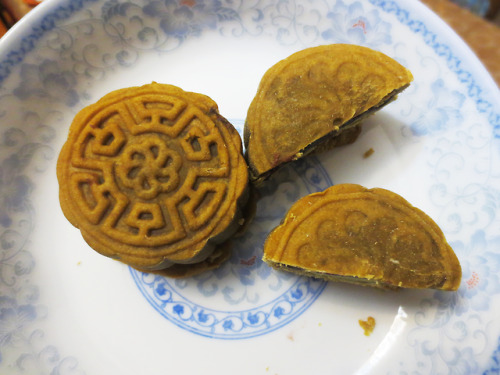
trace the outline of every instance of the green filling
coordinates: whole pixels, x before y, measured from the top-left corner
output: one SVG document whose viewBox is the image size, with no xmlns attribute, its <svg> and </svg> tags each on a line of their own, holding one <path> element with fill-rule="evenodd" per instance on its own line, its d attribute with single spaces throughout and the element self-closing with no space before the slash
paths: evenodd
<svg viewBox="0 0 500 375">
<path fill-rule="evenodd" d="M 267 259 L 264 259 L 266 263 L 275 269 L 293 273 L 303 276 L 318 278 L 336 282 L 341 282 L 365 286 L 376 287 L 384 289 L 398 289 L 398 287 L 394 285 L 378 280 L 372 279 L 361 278 L 354 276 L 345 276 L 316 271 L 308 270 L 293 266 L 288 265 L 281 263 L 276 263 L 271 261 Z"/>
</svg>

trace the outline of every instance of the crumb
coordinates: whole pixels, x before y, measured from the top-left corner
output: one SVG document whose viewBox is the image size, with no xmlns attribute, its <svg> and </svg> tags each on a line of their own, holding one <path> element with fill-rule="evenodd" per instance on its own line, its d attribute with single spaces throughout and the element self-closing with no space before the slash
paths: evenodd
<svg viewBox="0 0 500 375">
<path fill-rule="evenodd" d="M 320 323 L 319 321 L 318 326 L 321 327 L 322 325 L 321 321 Z"/>
<path fill-rule="evenodd" d="M 371 156 L 374 152 L 373 148 L 368 149 L 363 155 L 363 159 L 364 157 L 365 159 Z"/>
<path fill-rule="evenodd" d="M 375 320 L 373 317 L 369 316 L 366 321 L 361 320 L 358 320 L 360 326 L 363 328 L 365 336 L 369 336 L 373 331 L 375 327 Z"/>
<path fill-rule="evenodd" d="M 81 263 L 83 262 L 79 261 L 77 262 L 77 266 L 81 265 Z"/>
<path fill-rule="evenodd" d="M 294 337 L 293 332 L 290 332 L 287 336 L 287 337 L 290 341 L 294 341 Z"/>
<path fill-rule="evenodd" d="M 267 366 L 266 369 L 266 371 L 269 371 L 269 366 Z"/>
</svg>

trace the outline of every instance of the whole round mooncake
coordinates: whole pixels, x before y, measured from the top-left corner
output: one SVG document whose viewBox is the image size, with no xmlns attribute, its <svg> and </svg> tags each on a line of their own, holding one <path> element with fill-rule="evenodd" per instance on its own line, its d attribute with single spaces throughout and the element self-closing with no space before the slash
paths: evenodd
<svg viewBox="0 0 500 375">
<path fill-rule="evenodd" d="M 160 270 L 176 264 L 189 264 L 202 262 L 210 256 L 216 247 L 237 231 L 241 224 L 241 210 L 248 197 L 248 171 L 242 152 L 241 138 L 232 125 L 219 114 L 217 104 L 207 96 L 186 91 L 171 85 L 154 83 L 140 87 L 126 88 L 109 93 L 96 103 L 85 108 L 78 113 L 70 127 L 68 138 L 61 151 L 57 165 L 61 207 L 67 219 L 80 230 L 87 243 L 99 253 L 119 260 L 141 270 Z"/>
</svg>

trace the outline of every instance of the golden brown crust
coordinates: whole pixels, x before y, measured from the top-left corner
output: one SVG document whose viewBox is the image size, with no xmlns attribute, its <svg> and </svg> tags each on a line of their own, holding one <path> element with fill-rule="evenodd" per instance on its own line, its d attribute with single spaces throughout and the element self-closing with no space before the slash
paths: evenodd
<svg viewBox="0 0 500 375">
<path fill-rule="evenodd" d="M 149 270 L 143 270 L 139 269 L 139 271 L 152 273 L 172 278 L 179 278 L 192 277 L 200 274 L 206 271 L 218 268 L 223 263 L 231 257 L 232 251 L 232 242 L 229 240 L 218 246 L 211 255 L 204 260 L 200 262 L 192 264 L 173 264 L 169 267 L 164 269 L 151 271 Z"/>
<path fill-rule="evenodd" d="M 310 48 L 300 51 L 277 63 L 266 72 L 261 81 L 256 95 L 249 108 L 246 120 L 244 138 L 252 181 L 266 178 L 278 165 L 300 158 L 324 138 L 336 136 L 346 127 L 355 125 L 357 120 L 367 113 L 376 111 L 395 98 L 395 95 L 407 87 L 413 78 L 410 72 L 394 60 L 383 54 L 365 47 L 342 44 L 334 44 Z"/>
<path fill-rule="evenodd" d="M 377 188 L 369 189 L 353 184 L 341 184 L 329 188 L 323 192 L 312 194 L 301 199 L 294 204 L 286 215 L 281 225 L 274 229 L 267 239 L 264 248 L 264 260 L 272 266 L 324 278 L 374 286 L 416 288 L 432 288 L 446 290 L 457 290 L 461 281 L 461 267 L 455 254 L 447 242 L 441 230 L 433 220 L 422 211 L 414 207 L 399 195 L 384 189 Z"/>
<path fill-rule="evenodd" d="M 148 85 L 117 90 L 105 96 L 96 103 L 85 108 L 78 113 L 70 128 L 68 138 L 60 153 L 57 165 L 57 172 L 60 188 L 60 203 L 66 217 L 76 227 L 80 229 L 84 238 L 92 248 L 104 255 L 118 259 L 137 268 L 150 270 L 166 268 L 174 263 L 196 263 L 208 258 L 216 245 L 224 241 L 237 230 L 241 208 L 248 196 L 248 171 L 242 152 L 241 139 L 232 125 L 218 113 L 217 106 L 208 96 L 187 92 L 175 86 L 153 83 Z"/>
</svg>

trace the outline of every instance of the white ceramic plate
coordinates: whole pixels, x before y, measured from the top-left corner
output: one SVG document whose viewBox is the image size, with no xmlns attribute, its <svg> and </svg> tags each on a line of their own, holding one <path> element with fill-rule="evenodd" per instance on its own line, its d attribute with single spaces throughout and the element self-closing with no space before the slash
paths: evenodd
<svg viewBox="0 0 500 375">
<path fill-rule="evenodd" d="M 182 0 L 51 0 L 40 5 L 0 41 L 0 374 L 349 374 L 498 374 L 500 357 L 500 212 L 500 96 L 497 87 L 469 49 L 441 20 L 418 2 L 327 0 L 294 1 Z M 262 190 L 256 217 L 245 237 L 237 241 L 233 257 L 218 270 L 187 279 L 175 281 L 136 272 L 89 249 L 77 230 L 66 221 L 59 207 L 55 163 L 74 113 L 113 89 L 159 81 L 209 95 L 219 104 L 221 113 L 241 131 L 249 103 L 265 70 L 280 59 L 304 47 L 337 42 L 363 44 L 394 57 L 413 72 L 415 81 L 398 100 L 368 120 L 357 143 L 303 161 L 281 171 L 273 184 Z M 443 229 L 464 267 L 462 284 L 457 293 L 413 290 L 385 291 L 302 278 L 270 270 L 260 259 L 264 237 L 297 198 L 342 181 L 392 189 L 432 216 Z M 372 316 L 377 321 L 373 333 L 366 337 L 357 321 Z M 376 152 L 365 160 L 362 154 L 371 147 Z"/>
</svg>

